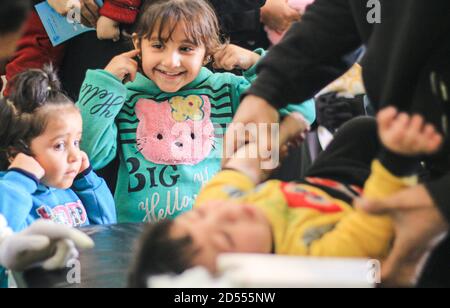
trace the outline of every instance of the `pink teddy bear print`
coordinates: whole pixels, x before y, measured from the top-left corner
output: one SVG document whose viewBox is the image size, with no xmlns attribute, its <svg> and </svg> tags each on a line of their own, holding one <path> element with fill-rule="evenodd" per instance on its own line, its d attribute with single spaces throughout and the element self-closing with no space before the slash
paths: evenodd
<svg viewBox="0 0 450 308">
<path fill-rule="evenodd" d="M 196 165 L 208 157 L 213 147 L 214 141 L 214 127 L 210 118 L 211 112 L 211 104 L 207 96 L 202 96 L 193 95 L 185 97 L 179 96 L 171 98 L 169 101 L 158 102 L 148 99 L 140 99 L 136 105 L 136 114 L 139 120 L 137 132 L 137 146 L 140 153 L 148 160 L 156 164 L 173 165 Z"/>
</svg>

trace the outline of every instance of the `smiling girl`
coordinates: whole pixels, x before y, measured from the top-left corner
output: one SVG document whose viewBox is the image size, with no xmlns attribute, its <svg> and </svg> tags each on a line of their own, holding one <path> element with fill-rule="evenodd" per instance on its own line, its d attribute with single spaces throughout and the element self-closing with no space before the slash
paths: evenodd
<svg viewBox="0 0 450 308">
<path fill-rule="evenodd" d="M 86 136 L 83 148 L 89 155 L 94 169 L 105 168 L 118 154 L 120 161 L 115 198 L 120 222 L 157 221 L 174 217 L 191 209 L 198 192 L 221 168 L 222 138 L 227 126 L 231 122 L 240 100 L 240 96 L 256 77 L 256 64 L 265 51 L 259 49 L 254 52 L 233 45 L 221 44 L 217 18 L 213 10 L 205 0 L 168 0 L 153 2 L 144 8 L 133 37 L 134 50 L 114 58 L 104 70 L 89 70 L 82 88 L 78 104 L 83 117 Z M 302 112 L 311 123 L 315 116 L 314 105 L 311 101 L 290 109 Z M 214 67 L 229 70 L 237 68 L 244 70 L 244 77 L 226 73 L 213 73 L 204 66 L 214 60 Z"/>
</svg>

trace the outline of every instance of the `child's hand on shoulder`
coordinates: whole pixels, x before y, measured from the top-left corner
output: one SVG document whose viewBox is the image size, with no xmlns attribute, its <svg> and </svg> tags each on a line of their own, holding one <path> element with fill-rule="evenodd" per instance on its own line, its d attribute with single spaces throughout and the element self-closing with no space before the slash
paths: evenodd
<svg viewBox="0 0 450 308">
<path fill-rule="evenodd" d="M 81 155 L 82 161 L 80 168 L 80 170 L 78 174 L 80 174 L 87 170 L 90 166 L 90 162 L 88 156 L 85 152 L 81 151 Z"/>
<path fill-rule="evenodd" d="M 99 40 L 112 40 L 116 42 L 120 40 L 120 31 L 119 26 L 120 24 L 116 21 L 107 17 L 101 15 L 97 22 L 97 26 L 96 30 L 97 32 L 97 36 Z"/>
<path fill-rule="evenodd" d="M 443 141 L 442 135 L 438 133 L 433 125 L 426 123 L 422 116 L 418 115 L 411 116 L 405 113 L 400 113 L 393 107 L 389 107 L 380 111 L 377 116 L 378 130 L 382 144 L 391 151 L 397 154 L 411 156 L 427 154 L 432 154 L 438 151 Z"/>
<path fill-rule="evenodd" d="M 10 169 L 17 168 L 32 174 L 39 180 L 41 180 L 45 175 L 45 171 L 42 167 L 33 157 L 26 155 L 22 153 L 19 153 L 13 160 L 9 168 Z"/>
<path fill-rule="evenodd" d="M 133 81 L 135 80 L 138 69 L 138 62 L 134 58 L 140 54 L 140 50 L 134 50 L 127 52 L 117 56 L 112 59 L 105 69 L 107 71 L 115 76 L 122 81 L 128 80 Z"/>
<path fill-rule="evenodd" d="M 261 56 L 249 50 L 245 49 L 233 44 L 228 44 L 226 47 L 217 52 L 214 56 L 214 61 L 213 66 L 217 69 L 222 69 L 230 71 L 234 69 L 239 69 L 247 70 L 257 63 Z"/>
</svg>

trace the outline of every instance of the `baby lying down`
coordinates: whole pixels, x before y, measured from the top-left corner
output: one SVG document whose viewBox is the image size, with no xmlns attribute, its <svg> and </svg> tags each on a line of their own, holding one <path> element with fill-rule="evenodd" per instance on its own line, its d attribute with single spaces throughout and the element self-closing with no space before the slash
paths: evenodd
<svg viewBox="0 0 450 308">
<path fill-rule="evenodd" d="M 380 198 L 417 183 L 418 160 L 399 156 L 405 152 L 390 146 L 391 137 L 403 133 L 395 123 L 399 120 L 390 109 L 380 113 L 378 131 L 376 122 L 373 118 L 362 117 L 354 119 L 341 128 L 326 151 L 322 153 L 308 172 L 306 177 L 295 183 L 286 183 L 275 180 L 265 181 L 269 174 L 260 168 L 261 158 L 239 158 L 258 146 L 253 142 L 240 149 L 235 158 L 228 161 L 223 169 L 200 193 L 193 210 L 172 221 L 165 221 L 148 226 L 141 239 L 136 261 L 130 276 L 130 287 L 145 287 L 149 276 L 170 273 L 179 274 L 192 267 L 203 266 L 213 273 L 217 271 L 216 263 L 218 255 L 224 253 L 251 253 L 329 257 L 363 257 L 383 259 L 389 251 L 394 234 L 392 223 L 389 218 L 381 216 L 371 216 L 352 207 L 352 200 L 364 193 L 365 198 Z M 425 123 L 418 125 L 402 126 L 403 130 L 417 130 L 415 141 L 420 145 L 413 154 L 431 153 L 439 147 L 441 141 L 435 130 L 423 129 Z M 306 131 L 308 126 L 300 115 L 295 114 L 286 118 L 280 126 L 280 144 L 284 146 Z M 384 142 L 384 147 L 392 151 L 382 149 L 377 137 L 378 132 Z"/>
</svg>

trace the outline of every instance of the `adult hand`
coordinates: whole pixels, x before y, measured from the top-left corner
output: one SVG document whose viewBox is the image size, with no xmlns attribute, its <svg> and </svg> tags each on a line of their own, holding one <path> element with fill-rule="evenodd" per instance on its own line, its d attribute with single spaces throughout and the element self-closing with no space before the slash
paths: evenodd
<svg viewBox="0 0 450 308">
<path fill-rule="evenodd" d="M 271 146 L 270 142 L 272 134 L 274 128 L 272 124 L 279 124 L 279 112 L 265 100 L 259 97 L 252 95 L 247 95 L 242 101 L 238 109 L 230 126 L 228 127 L 224 142 L 224 149 L 222 165 L 225 165 L 235 152 L 245 144 L 249 140 L 256 141 L 256 139 L 261 145 L 270 147 L 264 151 L 271 151 Z M 245 129 L 247 124 L 267 124 L 266 129 L 261 130 L 259 126 L 257 132 L 253 132 L 253 136 L 251 130 Z"/>
<path fill-rule="evenodd" d="M 436 207 L 427 190 L 423 185 L 419 185 L 403 190 L 383 200 L 371 200 L 359 199 L 355 201 L 355 207 L 362 209 L 372 214 L 389 215 L 393 220 L 395 231 L 395 239 L 393 247 L 388 257 L 384 262 L 382 266 L 382 280 L 383 284 L 393 286 L 411 286 L 415 284 L 420 273 L 421 268 L 428 254 L 437 243 L 437 241 L 443 237 L 448 230 L 448 224 Z"/>
<path fill-rule="evenodd" d="M 301 15 L 297 10 L 293 9 L 288 5 L 287 0 L 267 0 L 265 5 L 261 9 L 261 22 L 263 23 L 271 29 L 281 33 L 287 30 L 292 22 L 300 20 Z"/>
<path fill-rule="evenodd" d="M 378 131 L 382 144 L 391 151 L 398 154 L 408 156 L 414 156 L 426 154 L 433 154 L 439 149 L 443 141 L 443 137 L 437 131 L 432 124 L 426 123 L 423 117 L 417 114 L 413 116 L 403 113 L 399 113 L 395 107 L 387 107 L 379 112 L 377 116 Z"/>
<path fill-rule="evenodd" d="M 63 16 L 66 16 L 74 5 L 74 1 L 72 0 L 47 0 L 47 3 L 58 13 Z"/>
<path fill-rule="evenodd" d="M 102 16 L 98 19 L 97 26 L 97 35 L 98 39 L 103 40 L 112 40 L 116 42 L 120 40 L 120 30 L 119 28 L 120 24 L 114 20 L 104 16 Z"/>
<path fill-rule="evenodd" d="M 95 0 L 80 0 L 81 6 L 81 21 L 84 25 L 88 27 L 95 28 L 97 24 L 97 22 L 99 18 L 99 6 L 97 5 Z"/>
<path fill-rule="evenodd" d="M 67 226 L 54 223 L 48 220 L 39 220 L 23 231 L 19 233 L 10 235 L 0 239 L 0 264 L 10 269 L 20 271 L 24 270 L 41 262 L 44 269 L 51 270 L 64 268 L 69 260 L 78 256 L 77 249 L 88 249 L 94 247 L 93 241 L 86 235 L 82 232 Z M 3 217 L 1 225 L 5 226 L 5 221 Z"/>
</svg>

